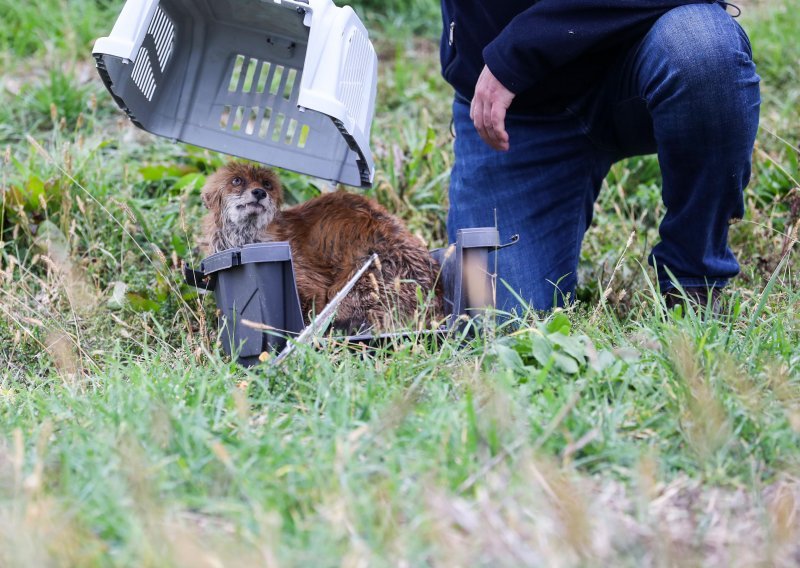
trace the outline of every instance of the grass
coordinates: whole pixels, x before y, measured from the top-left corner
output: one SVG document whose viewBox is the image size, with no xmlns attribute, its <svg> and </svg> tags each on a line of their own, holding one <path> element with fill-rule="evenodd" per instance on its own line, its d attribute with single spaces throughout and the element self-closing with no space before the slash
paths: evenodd
<svg viewBox="0 0 800 568">
<path fill-rule="evenodd" d="M 584 248 L 578 305 L 563 312 L 535 315 L 464 341 L 456 337 L 437 346 L 405 341 L 370 354 L 337 346 L 301 350 L 282 367 L 239 368 L 220 354 L 213 332 L 213 300 L 199 298 L 179 279 L 182 260 L 195 263 L 201 182 L 225 157 L 144 135 L 122 119 L 90 68 L 90 40 L 108 31 L 119 3 L 44 0 L 32 8 L 0 1 L 0 78 L 0 192 L 0 566 L 471 565 L 792 565 L 797 561 L 800 511 L 800 284 L 797 267 L 799 106 L 796 76 L 800 48 L 788 40 L 800 31 L 800 14 L 779 3 L 749 4 L 742 22 L 751 35 L 763 83 L 764 110 L 745 220 L 733 228 L 732 243 L 743 261 L 743 273 L 733 286 L 730 319 L 707 322 L 692 311 L 681 318 L 664 312 L 651 289 L 652 276 L 645 262 L 661 213 L 658 165 L 651 156 L 618 163 L 606 180 Z M 358 6 L 376 32 L 382 67 L 373 149 L 379 166 L 371 192 L 433 245 L 442 244 L 450 154 L 449 91 L 436 70 L 436 4 L 420 1 L 386 8 L 366 1 Z M 308 179 L 286 174 L 291 201 L 303 200 L 318 191 Z"/>
</svg>

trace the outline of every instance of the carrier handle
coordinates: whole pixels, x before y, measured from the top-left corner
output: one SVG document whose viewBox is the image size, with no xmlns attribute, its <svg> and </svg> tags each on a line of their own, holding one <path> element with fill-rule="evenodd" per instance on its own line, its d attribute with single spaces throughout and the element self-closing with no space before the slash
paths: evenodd
<svg viewBox="0 0 800 568">
<path fill-rule="evenodd" d="M 507 243 L 493 247 L 491 250 L 498 251 L 502 249 L 510 247 L 517 244 L 520 240 L 520 236 L 521 235 L 517 234 L 512 235 Z"/>
<path fill-rule="evenodd" d="M 185 280 L 188 285 L 202 290 L 213 291 L 216 286 L 216 279 L 213 275 L 207 277 L 203 272 L 197 271 L 186 265 L 184 265 L 184 276 Z"/>
</svg>

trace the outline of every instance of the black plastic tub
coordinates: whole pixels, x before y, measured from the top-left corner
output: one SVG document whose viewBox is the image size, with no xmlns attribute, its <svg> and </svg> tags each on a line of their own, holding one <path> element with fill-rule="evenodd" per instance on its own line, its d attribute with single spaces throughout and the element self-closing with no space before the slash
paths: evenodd
<svg viewBox="0 0 800 568">
<path fill-rule="evenodd" d="M 185 278 L 189 285 L 214 292 L 218 309 L 221 345 L 226 354 L 238 356 L 239 363 L 246 366 L 258 365 L 262 353 L 277 353 L 285 347 L 288 338 L 300 334 L 305 328 L 297 291 L 289 243 L 275 242 L 248 245 L 219 252 L 202 260 L 200 271 L 185 267 Z M 434 333 L 445 333 L 464 316 L 471 316 L 495 305 L 496 274 L 492 254 L 500 248 L 499 234 L 496 228 L 473 228 L 458 230 L 456 243 L 445 248 L 433 250 L 431 254 L 441 267 L 446 326 Z M 343 336 L 342 340 L 368 343 L 371 339 L 382 340 L 407 333 L 399 331 L 395 334 Z"/>
</svg>

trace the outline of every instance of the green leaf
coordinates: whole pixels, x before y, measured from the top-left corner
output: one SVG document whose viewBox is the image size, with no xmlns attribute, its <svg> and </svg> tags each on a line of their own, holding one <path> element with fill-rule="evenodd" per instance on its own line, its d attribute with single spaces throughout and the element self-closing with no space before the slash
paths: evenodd
<svg viewBox="0 0 800 568">
<path fill-rule="evenodd" d="M 611 367 L 618 359 L 614 355 L 614 354 L 607 350 L 602 350 L 597 353 L 597 357 L 594 359 L 589 361 L 590 367 L 595 371 L 599 373 Z"/>
<path fill-rule="evenodd" d="M 522 359 L 516 350 L 502 343 L 498 343 L 493 347 L 493 352 L 496 362 L 503 367 L 518 372 L 525 372 L 525 366 Z"/>
<path fill-rule="evenodd" d="M 171 238 L 171 243 L 172 247 L 175 251 L 179 257 L 184 258 L 189 255 L 189 247 L 187 243 L 185 238 L 181 235 L 173 234 Z"/>
<path fill-rule="evenodd" d="M 160 308 L 160 304 L 153 300 L 134 292 L 128 292 L 126 295 L 129 305 L 134 311 L 141 312 L 147 311 L 154 312 L 158 311 Z"/>
<path fill-rule="evenodd" d="M 200 296 L 196 289 L 190 289 L 187 287 L 181 287 L 181 297 L 184 301 L 188 302 L 196 300 Z"/>
<path fill-rule="evenodd" d="M 185 175 L 179 178 L 175 183 L 172 188 L 175 191 L 188 189 L 193 190 L 201 188 L 204 184 L 207 176 L 197 172 L 193 172 Z"/>
<path fill-rule="evenodd" d="M 546 329 L 548 333 L 560 333 L 564 335 L 569 335 L 571 328 L 571 324 L 569 318 L 562 312 L 560 312 L 555 314 L 552 320 L 548 324 Z"/>
<path fill-rule="evenodd" d="M 580 337 L 562 335 L 561 333 L 554 333 L 549 335 L 548 334 L 548 339 L 556 345 L 563 351 L 581 363 L 586 360 L 587 354 L 586 346 Z"/>
<path fill-rule="evenodd" d="M 577 361 L 568 355 L 555 351 L 552 355 L 556 368 L 568 374 L 578 374 L 580 367 Z"/>
<path fill-rule="evenodd" d="M 182 171 L 178 166 L 156 165 L 144 166 L 139 169 L 139 173 L 145 181 L 159 181 L 171 177 L 179 177 L 182 175 Z"/>
<path fill-rule="evenodd" d="M 425 156 L 429 155 L 436 147 L 436 132 L 430 125 L 427 130 L 425 144 L 422 150 L 421 155 Z"/>
<path fill-rule="evenodd" d="M 28 178 L 26 185 L 26 189 L 25 196 L 28 210 L 37 210 L 40 206 L 40 197 L 44 196 L 45 192 L 45 184 L 39 177 L 34 175 Z"/>
<path fill-rule="evenodd" d="M 536 362 L 543 367 L 549 363 L 554 350 L 551 342 L 544 336 L 535 333 L 531 333 L 531 353 Z"/>
</svg>

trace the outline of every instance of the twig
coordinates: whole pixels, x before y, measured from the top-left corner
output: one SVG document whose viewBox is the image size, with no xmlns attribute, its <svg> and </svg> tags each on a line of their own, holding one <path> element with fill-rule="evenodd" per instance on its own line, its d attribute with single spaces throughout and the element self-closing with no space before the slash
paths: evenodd
<svg viewBox="0 0 800 568">
<path fill-rule="evenodd" d="M 296 339 L 290 341 L 278 356 L 273 360 L 273 364 L 279 363 L 288 357 L 296 348 L 299 344 L 308 344 L 320 333 L 324 333 L 331 323 L 336 310 L 340 304 L 358 281 L 369 268 L 378 258 L 378 254 L 373 254 L 358 271 L 303 331 Z"/>
</svg>

